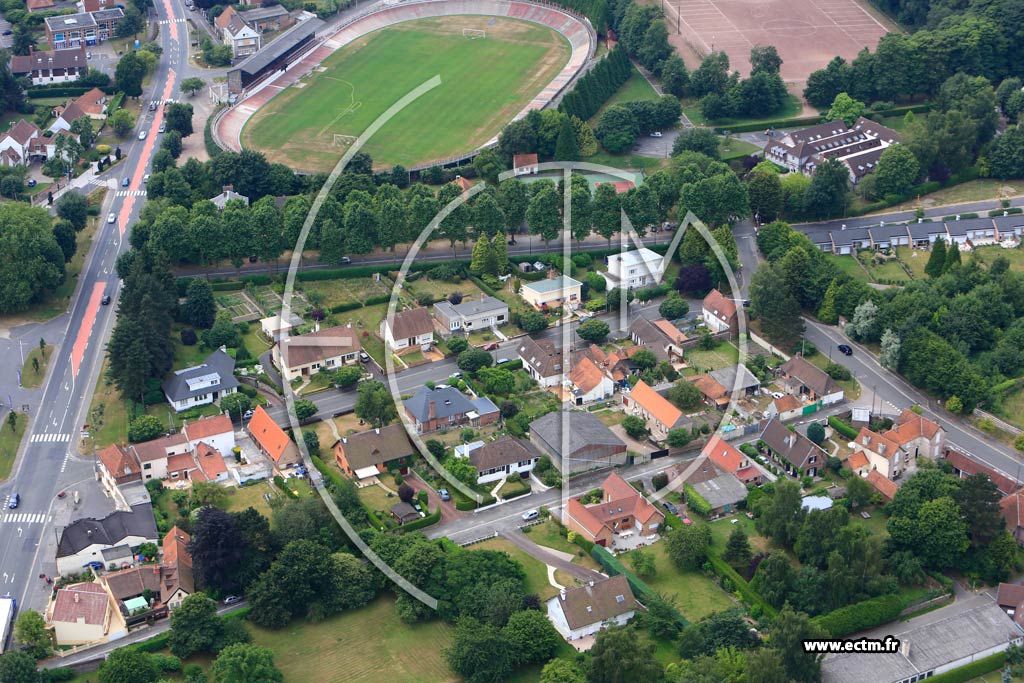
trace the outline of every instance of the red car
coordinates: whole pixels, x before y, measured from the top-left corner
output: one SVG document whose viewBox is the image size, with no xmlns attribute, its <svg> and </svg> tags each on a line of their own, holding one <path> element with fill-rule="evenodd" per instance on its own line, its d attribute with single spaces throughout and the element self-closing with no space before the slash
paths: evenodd
<svg viewBox="0 0 1024 683">
<path fill-rule="evenodd" d="M 500 345 L 496 342 L 490 342 L 492 343 L 486 344 L 483 348 L 483 350 L 488 351 L 493 351 L 498 349 Z"/>
</svg>

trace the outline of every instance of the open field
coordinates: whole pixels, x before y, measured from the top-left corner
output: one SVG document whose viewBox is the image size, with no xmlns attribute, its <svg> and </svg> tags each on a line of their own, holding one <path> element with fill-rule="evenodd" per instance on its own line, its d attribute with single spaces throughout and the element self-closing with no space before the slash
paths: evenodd
<svg viewBox="0 0 1024 683">
<path fill-rule="evenodd" d="M 28 416 L 23 413 L 18 413 L 13 431 L 6 420 L 0 426 L 0 480 L 6 480 L 10 474 L 23 436 L 27 428 L 28 422 Z"/>
<path fill-rule="evenodd" d="M 275 663 L 282 672 L 286 681 L 300 681 L 304 683 L 376 683 L 380 681 L 393 681 L 405 683 L 454 683 L 459 679 L 449 670 L 442 652 L 451 643 L 452 627 L 440 620 L 410 625 L 400 622 L 392 597 L 381 597 L 365 608 L 341 613 L 314 625 L 296 619 L 283 629 L 273 631 L 252 627 L 253 643 L 273 650 Z"/>
<path fill-rule="evenodd" d="M 242 133 L 243 146 L 265 152 L 270 160 L 309 170 L 329 170 L 345 150 L 335 146 L 334 135 L 358 136 L 388 108 L 419 85 L 440 74 L 442 83 L 393 116 L 363 149 L 379 164 L 411 166 L 473 149 L 490 139 L 553 78 L 569 59 L 569 43 L 552 30 L 524 22 L 480 16 L 415 20 L 386 28 L 359 39 L 327 58 L 314 74 L 274 98 L 253 117 Z M 486 29 L 486 39 L 472 40 L 461 35 L 464 28 Z"/>
<path fill-rule="evenodd" d="M 624 84 L 613 94 L 590 120 L 591 124 L 595 124 L 604 112 L 612 106 L 626 102 L 649 100 L 657 100 L 659 96 L 650 84 L 637 69 L 633 68 L 630 76 Z"/>
<path fill-rule="evenodd" d="M 744 157 L 761 152 L 761 147 L 752 143 L 742 140 L 734 138 L 727 139 L 721 137 L 718 149 L 720 157 L 724 161 Z"/>
<path fill-rule="evenodd" d="M 673 597 L 677 608 L 689 621 L 697 621 L 714 612 L 727 609 L 737 604 L 714 581 L 698 571 L 679 571 L 667 556 L 667 544 L 663 541 L 643 549 L 653 555 L 657 571 L 655 576 L 642 579 L 646 584 L 659 593 L 667 597 Z M 632 568 L 632 552 L 622 555 L 623 562 L 627 567 Z"/>
<path fill-rule="evenodd" d="M 986 208 L 993 210 L 1000 208 L 997 201 L 997 197 L 1007 198 L 1019 195 L 1024 192 L 1024 179 L 1002 181 L 991 179 L 977 179 L 939 190 L 904 203 L 885 208 L 875 213 L 884 214 L 901 211 L 911 211 L 919 207 L 925 208 L 962 203 L 991 200 L 991 206 Z"/>
<path fill-rule="evenodd" d="M 991 264 L 995 259 L 1001 256 L 1006 258 L 1010 263 L 1011 270 L 1024 271 L 1024 250 L 1020 249 L 1005 249 L 995 246 L 978 247 L 974 252 L 981 260 L 987 264 Z"/>
<path fill-rule="evenodd" d="M 389 279 L 383 278 L 378 281 L 368 277 L 364 278 L 336 279 L 303 283 L 302 288 L 308 300 L 313 301 L 321 297 L 321 305 L 327 309 L 340 304 L 364 301 L 368 298 L 384 295 L 390 295 L 393 284 Z"/>
<path fill-rule="evenodd" d="M 911 279 L 899 263 L 894 259 L 884 263 L 873 264 L 871 261 L 872 256 L 870 252 L 862 252 L 861 261 L 865 263 L 874 281 L 886 283 L 900 283 L 909 281 Z"/>
</svg>

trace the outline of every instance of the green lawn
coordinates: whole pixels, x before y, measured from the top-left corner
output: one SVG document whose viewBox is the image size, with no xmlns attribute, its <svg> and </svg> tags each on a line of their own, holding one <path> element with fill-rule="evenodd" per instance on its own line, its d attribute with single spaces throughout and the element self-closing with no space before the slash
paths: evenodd
<svg viewBox="0 0 1024 683">
<path fill-rule="evenodd" d="M 280 497 L 280 493 L 265 480 L 248 486 L 229 489 L 228 505 L 227 510 L 231 512 L 241 511 L 253 507 L 268 519 L 272 519 L 272 509 L 270 503 L 264 498 L 264 494 L 269 494 L 272 499 Z"/>
<path fill-rule="evenodd" d="M 383 276 L 379 282 L 370 277 L 365 278 L 337 279 L 303 283 L 302 288 L 309 300 L 314 300 L 317 296 L 322 297 L 322 307 L 329 308 L 341 304 L 364 301 L 368 298 L 391 294 L 393 282 L 389 279 Z"/>
<path fill-rule="evenodd" d="M 20 444 L 28 423 L 28 415 L 18 412 L 14 430 L 5 420 L 0 427 L 0 480 L 6 480 L 10 475 Z"/>
<path fill-rule="evenodd" d="M 428 294 L 438 301 L 445 299 L 452 293 L 461 293 L 466 299 L 473 298 L 479 298 L 482 294 L 481 290 L 469 279 L 458 282 L 453 282 L 432 279 L 424 274 L 412 282 L 406 282 L 405 287 L 406 292 L 413 298 Z"/>
<path fill-rule="evenodd" d="M 613 94 L 590 120 L 591 124 L 596 124 L 605 110 L 614 105 L 632 101 L 650 100 L 657 100 L 659 97 L 656 91 L 637 69 L 633 68 L 630 76 L 624 84 Z"/>
<path fill-rule="evenodd" d="M 377 683 L 381 681 L 392 681 L 404 683 L 454 683 L 459 680 L 449 669 L 442 653 L 452 641 L 452 627 L 441 620 L 415 624 L 403 624 L 399 618 L 392 597 L 381 597 L 366 607 L 333 616 L 315 625 L 297 618 L 283 629 L 271 631 L 250 626 L 254 643 L 273 650 L 275 663 L 284 675 L 284 680 L 306 683 Z"/>
<path fill-rule="evenodd" d="M 1009 392 L 1003 395 L 998 403 L 997 407 L 993 412 L 999 417 L 1019 427 L 1024 426 L 1024 390 L 1018 390 L 1013 392 Z"/>
<path fill-rule="evenodd" d="M 480 16 L 462 16 L 410 21 L 378 31 L 341 49 L 323 62 L 324 69 L 303 80 L 304 86 L 287 89 L 256 114 L 243 131 L 243 144 L 267 153 L 269 159 L 310 170 L 329 171 L 345 150 L 334 145 L 334 134 L 358 136 L 389 107 L 417 87 L 439 74 L 442 83 L 391 118 L 363 149 L 381 166 L 413 165 L 473 149 L 491 138 L 551 80 L 568 61 L 570 50 L 566 40 L 548 28 L 524 22 Z M 486 39 L 472 41 L 462 35 L 464 28 L 486 29 Z"/>
<path fill-rule="evenodd" d="M 714 581 L 698 571 L 690 571 L 682 572 L 675 567 L 667 555 L 667 546 L 665 542 L 659 542 L 643 550 L 653 554 L 658 574 L 652 577 L 644 577 L 643 581 L 657 592 L 667 597 L 673 597 L 677 608 L 689 621 L 697 621 L 714 612 L 727 609 L 737 604 Z M 628 568 L 632 568 L 632 552 L 621 555 L 621 559 Z"/>
<path fill-rule="evenodd" d="M 760 152 L 762 148 L 756 145 L 740 139 L 732 138 L 726 140 L 723 136 L 719 143 L 719 152 L 721 159 L 725 161 L 745 157 Z"/>
<path fill-rule="evenodd" d="M 32 348 L 25 358 L 21 373 L 21 383 L 23 387 L 30 388 L 36 388 L 40 386 L 45 375 L 48 362 L 52 355 L 54 347 L 51 345 L 46 345 L 42 351 L 38 346 Z M 36 359 L 38 363 L 38 371 L 34 370 L 33 359 Z"/>
<path fill-rule="evenodd" d="M 738 362 L 739 352 L 738 348 L 729 341 L 720 341 L 712 350 L 704 350 L 697 348 L 690 349 L 685 352 L 686 358 L 690 365 L 700 368 L 702 371 L 719 369 L 734 365 Z"/>
<path fill-rule="evenodd" d="M 555 522 L 550 520 L 542 524 L 530 527 L 529 539 L 536 544 L 575 555 L 574 562 L 586 567 L 600 571 L 600 567 L 595 560 L 578 546 L 570 542 L 559 533 L 559 525 Z"/>
<path fill-rule="evenodd" d="M 889 536 L 886 525 L 888 518 L 880 507 L 870 507 L 864 509 L 871 515 L 870 519 L 864 519 L 860 514 L 862 510 L 859 509 L 851 514 L 851 525 L 861 526 L 869 530 L 872 534 L 880 536 L 883 540 Z"/>
<path fill-rule="evenodd" d="M 859 384 L 856 379 L 851 377 L 849 380 L 837 380 L 837 383 L 844 389 L 846 400 L 856 400 L 860 395 L 861 389 Z M 823 350 L 819 350 L 819 352 L 807 358 L 810 363 L 824 370 L 830 362 L 834 362 L 843 366 L 842 357 L 834 354 L 833 361 L 830 361 L 827 355 Z"/>
<path fill-rule="evenodd" d="M 546 565 L 529 555 L 506 539 L 500 538 L 495 538 L 490 540 L 470 546 L 470 550 L 492 550 L 504 552 L 524 567 L 526 574 L 526 592 L 539 595 L 544 601 L 556 595 L 557 591 L 548 581 Z"/>
<path fill-rule="evenodd" d="M 976 248 L 974 252 L 985 264 L 990 264 L 998 257 L 1004 257 L 1009 261 L 1011 270 L 1024 271 L 1024 249 L 1005 249 L 995 246 L 987 246 Z"/>
<path fill-rule="evenodd" d="M 729 124 L 737 124 L 741 123 L 746 124 L 761 122 L 768 124 L 776 120 L 792 118 L 798 116 L 802 110 L 802 102 L 794 95 L 790 94 L 780 109 L 769 116 L 763 117 L 735 118 L 728 118 L 720 119 L 709 122 L 709 124 L 719 128 L 723 128 L 728 129 Z"/>
<path fill-rule="evenodd" d="M 826 254 L 826 257 L 830 260 L 840 269 L 854 278 L 863 282 L 869 282 L 870 280 L 868 275 L 852 255 L 840 255 Z"/>
<path fill-rule="evenodd" d="M 883 263 L 872 263 L 872 254 L 869 250 L 861 253 L 860 258 L 862 263 L 866 265 L 874 281 L 879 282 L 887 281 L 906 282 L 911 279 L 903 268 L 896 259 L 891 260 Z"/>
<path fill-rule="evenodd" d="M 358 332 L 362 348 L 379 363 L 383 364 L 385 356 L 384 342 L 378 335 L 379 326 L 387 312 L 388 304 L 385 303 L 331 315 L 328 320 L 333 320 L 337 324 L 346 324 L 351 323 Z"/>
<path fill-rule="evenodd" d="M 125 404 L 115 386 L 107 378 L 108 360 L 104 357 L 87 418 L 91 437 L 98 449 L 124 440 L 127 435 L 128 419 Z"/>
<path fill-rule="evenodd" d="M 928 261 L 930 252 L 912 248 L 907 246 L 896 247 L 896 253 L 900 260 L 910 268 L 916 279 L 926 279 L 926 275 L 924 269 Z M 1005 250 L 1000 249 L 1000 251 L 1009 251 Z"/>
</svg>

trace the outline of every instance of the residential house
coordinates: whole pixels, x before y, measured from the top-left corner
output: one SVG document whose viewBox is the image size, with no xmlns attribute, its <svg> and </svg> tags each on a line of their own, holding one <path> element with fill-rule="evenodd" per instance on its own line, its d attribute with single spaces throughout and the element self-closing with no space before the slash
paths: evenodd
<svg viewBox="0 0 1024 683">
<path fill-rule="evenodd" d="M 483 296 L 479 299 L 465 298 L 460 304 L 453 304 L 445 300 L 434 304 L 433 311 L 433 316 L 442 330 L 444 335 L 448 336 L 453 333 L 462 332 L 468 333 L 478 330 L 501 326 L 508 322 L 510 316 L 508 304 L 492 296 Z"/>
<path fill-rule="evenodd" d="M 705 403 L 713 408 L 724 409 L 730 402 L 730 391 L 712 376 L 707 374 L 690 376 L 686 380 L 693 383 L 701 392 L 704 398 Z"/>
<path fill-rule="evenodd" d="M 28 56 L 16 55 L 11 57 L 11 71 L 14 76 L 26 78 L 35 86 L 76 81 L 89 70 L 85 48 L 80 45 L 76 48 L 61 50 L 36 50 L 30 46 Z"/>
<path fill-rule="evenodd" d="M 141 464 L 131 451 L 117 444 L 113 444 L 97 452 L 97 476 L 106 492 L 111 495 L 120 485 L 135 481 L 142 481 Z"/>
<path fill-rule="evenodd" d="M 1013 618 L 1024 602 L 1024 585 L 1018 584 L 1001 582 L 998 587 L 996 599 L 996 603 L 1012 618 Z"/>
<path fill-rule="evenodd" d="M 298 378 L 308 378 L 322 370 L 331 371 L 357 363 L 361 346 L 357 330 L 350 324 L 321 329 L 298 336 L 289 336 L 273 347 L 272 354 L 274 363 L 280 371 L 284 380 L 290 382 Z"/>
<path fill-rule="evenodd" d="M 761 384 L 757 377 L 742 364 L 738 364 L 712 371 L 707 373 L 730 392 L 735 390 L 744 395 L 750 396 L 759 393 Z"/>
<path fill-rule="evenodd" d="M 69 102 L 64 107 L 59 106 L 54 108 L 55 121 L 50 125 L 49 130 L 55 133 L 63 131 L 68 133 L 75 121 L 86 117 L 95 122 L 102 122 L 106 119 L 108 106 L 108 97 L 101 89 L 94 88 L 76 99 Z"/>
<path fill-rule="evenodd" d="M 708 514 L 713 517 L 735 512 L 740 502 L 746 500 L 748 491 L 746 485 L 733 474 L 720 467 L 714 460 L 707 456 L 700 456 L 689 465 L 680 475 L 680 486 L 689 486 L 686 496 L 690 490 L 705 501 L 710 507 Z"/>
<path fill-rule="evenodd" d="M 300 454 L 297 446 L 261 406 L 257 406 L 247 426 L 247 431 L 260 452 L 272 461 L 276 469 L 283 470 L 289 465 L 300 461 Z"/>
<path fill-rule="evenodd" d="M 82 11 L 87 13 L 91 13 L 117 6 L 117 0 L 80 0 L 79 4 Z"/>
<path fill-rule="evenodd" d="M 529 335 L 521 337 L 517 353 L 531 379 L 535 380 L 541 387 L 553 387 L 564 383 L 566 370 L 564 366 L 562 349 L 556 345 L 552 339 L 535 339 Z"/>
<path fill-rule="evenodd" d="M 428 308 L 418 307 L 396 312 L 393 317 L 386 316 L 380 323 L 380 333 L 389 349 L 398 352 L 410 349 L 417 349 L 423 351 L 429 351 L 433 341 L 434 324 Z"/>
<path fill-rule="evenodd" d="M 198 406 L 218 403 L 222 397 L 237 392 L 239 383 L 234 375 L 235 361 L 222 347 L 209 355 L 202 364 L 176 371 L 163 382 L 161 387 L 168 402 L 177 413 Z"/>
<path fill-rule="evenodd" d="M 641 379 L 628 393 L 623 393 L 622 400 L 625 413 L 639 417 L 644 420 L 653 440 L 661 442 L 666 439 L 670 430 L 682 428 L 692 429 L 692 421 L 688 418 L 674 405 L 658 393 Z"/>
<path fill-rule="evenodd" d="M 210 200 L 219 211 L 223 211 L 229 201 L 239 201 L 243 202 L 245 206 L 249 206 L 249 198 L 239 193 L 235 192 L 232 185 L 222 186 L 222 192 L 214 197 Z"/>
<path fill-rule="evenodd" d="M 161 567 L 156 563 L 127 568 L 104 574 L 98 578 L 98 582 L 105 587 L 123 616 L 128 617 L 134 613 L 148 612 L 159 605 L 161 593 Z"/>
<path fill-rule="evenodd" d="M 606 399 L 614 394 L 615 385 L 611 378 L 587 356 L 582 356 L 576 363 L 566 379 L 565 386 L 570 393 L 573 404 L 579 406 Z"/>
<path fill-rule="evenodd" d="M 28 165 L 32 161 L 41 161 L 47 158 L 52 147 L 39 129 L 34 123 L 21 119 L 0 136 L 0 163 L 8 167 Z"/>
<path fill-rule="evenodd" d="M 400 502 L 391 506 L 390 511 L 393 517 L 402 525 L 421 519 L 420 513 L 410 504 L 405 502 Z"/>
<path fill-rule="evenodd" d="M 365 480 L 372 484 L 377 475 L 391 469 L 400 469 L 404 474 L 412 456 L 417 452 L 407 434 L 404 425 L 397 423 L 380 428 L 368 430 L 340 439 L 333 444 L 333 449 L 336 463 L 345 474 L 361 483 Z"/>
<path fill-rule="evenodd" d="M 617 473 L 613 472 L 601 483 L 602 499 L 598 502 L 586 506 L 579 498 L 570 498 L 566 506 L 564 520 L 566 527 L 591 542 L 604 547 L 612 547 L 618 537 L 629 537 L 633 535 L 648 536 L 657 534 L 664 520 L 664 515 L 638 491 Z"/>
<path fill-rule="evenodd" d="M 134 457 L 141 467 L 143 481 L 167 479 L 169 472 L 169 461 L 172 457 L 189 453 L 188 441 L 183 432 L 179 432 L 129 446 L 125 449 Z"/>
<path fill-rule="evenodd" d="M 627 624 L 635 615 L 636 611 L 642 608 L 636 600 L 624 575 L 616 575 L 600 581 L 590 582 L 585 586 L 563 589 L 547 602 L 547 615 L 555 628 L 567 641 L 573 641 L 595 634 L 609 626 Z"/>
<path fill-rule="evenodd" d="M 908 469 L 911 464 L 897 442 L 891 440 L 885 435 L 874 432 L 866 427 L 862 427 L 855 440 L 854 451 L 863 453 L 867 458 L 872 469 L 879 471 L 881 475 L 889 479 L 895 479 Z"/>
<path fill-rule="evenodd" d="M 771 479 L 765 470 L 755 461 L 720 437 L 716 434 L 711 437 L 701 452 L 702 456 L 707 456 L 716 466 L 733 475 L 743 484 L 758 486 Z"/>
<path fill-rule="evenodd" d="M 534 174 L 538 174 L 538 154 L 516 154 L 513 158 L 513 171 L 515 176 Z"/>
<path fill-rule="evenodd" d="M 243 19 L 239 12 L 235 10 L 233 6 L 228 5 L 216 19 L 215 24 L 224 45 L 231 47 L 234 59 L 247 57 L 259 51 L 261 47 L 261 33 Z"/>
<path fill-rule="evenodd" d="M 626 444 L 590 412 L 551 412 L 530 423 L 530 441 L 551 459 L 552 463 L 565 475 L 599 468 L 625 464 L 627 455 Z"/>
<path fill-rule="evenodd" d="M 195 593 L 192 557 L 188 550 L 190 535 L 174 525 L 163 538 L 162 546 L 160 600 L 173 612 L 186 597 Z"/>
<path fill-rule="evenodd" d="M 786 421 L 792 420 L 802 416 L 804 407 L 800 400 L 795 396 L 790 394 L 786 394 L 779 398 L 775 398 L 765 409 L 765 417 L 769 418 L 773 418 L 777 417 L 779 420 Z"/>
<path fill-rule="evenodd" d="M 873 466 L 865 451 L 861 450 L 857 450 L 843 461 L 843 466 L 855 473 L 857 476 L 866 477 L 873 470 Z"/>
<path fill-rule="evenodd" d="M 768 450 L 768 454 L 776 459 L 784 468 L 787 474 L 794 477 L 803 475 L 815 477 L 818 471 L 825 463 L 827 454 L 806 437 L 790 429 L 777 419 L 772 419 L 767 422 L 760 436 L 760 440 L 764 442 Z"/>
<path fill-rule="evenodd" d="M 701 313 L 703 321 L 713 334 L 729 331 L 735 336 L 738 331 L 738 311 L 736 302 L 716 289 L 712 289 L 703 300 Z"/>
<path fill-rule="evenodd" d="M 651 350 L 660 362 L 680 363 L 684 356 L 683 345 L 687 338 L 685 334 L 668 321 L 663 319 L 649 320 L 638 315 L 630 322 L 629 331 L 631 340 L 635 343 Z"/>
<path fill-rule="evenodd" d="M 781 382 L 787 393 L 797 396 L 805 396 L 812 401 L 821 401 L 823 405 L 829 405 L 842 401 L 844 397 L 844 392 L 837 382 L 823 370 L 815 366 L 800 356 L 795 356 L 780 366 L 777 371 Z"/>
<path fill-rule="evenodd" d="M 869 472 L 865 478 L 882 497 L 884 502 L 888 503 L 892 501 L 898 489 L 897 484 L 884 476 L 878 470 L 873 470 Z"/>
<path fill-rule="evenodd" d="M 498 408 L 486 396 L 472 400 L 455 388 L 444 386 L 432 388 L 424 386 L 402 404 L 406 413 L 416 426 L 418 434 L 468 423 L 477 426 L 484 426 L 494 423 L 500 415 Z"/>
<path fill-rule="evenodd" d="M 53 8 L 56 4 L 54 0 L 26 0 L 26 10 L 30 13 L 48 10 Z"/>
<path fill-rule="evenodd" d="M 112 613 L 109 594 L 100 583 L 91 582 L 87 583 L 76 583 L 57 590 L 54 598 L 47 609 L 47 622 L 53 629 L 56 643 L 61 646 L 71 646 L 104 641 L 111 635 L 110 629 Z"/>
<path fill-rule="evenodd" d="M 143 543 L 157 543 L 159 538 L 151 504 L 144 503 L 133 506 L 130 511 L 114 511 L 102 519 L 84 518 L 75 520 L 60 532 L 57 549 L 57 570 L 59 575 L 78 573 L 89 563 L 102 561 L 101 550 L 127 545 L 133 552 Z"/>
<path fill-rule="evenodd" d="M 288 320 L 282 321 L 279 313 L 260 320 L 261 330 L 266 337 L 276 343 L 279 342 L 284 335 L 290 334 L 292 329 L 302 326 L 304 322 L 300 317 L 292 312 Z"/>
<path fill-rule="evenodd" d="M 224 455 L 230 454 L 236 445 L 233 423 L 227 414 L 212 416 L 207 416 L 191 422 L 186 421 L 181 428 L 185 437 L 188 448 L 194 450 L 204 443 Z"/>
<path fill-rule="evenodd" d="M 512 477 L 520 477 L 532 471 L 540 457 L 531 446 L 518 439 L 505 435 L 496 440 L 484 444 L 469 454 L 470 461 L 478 473 L 477 484 L 491 484 Z"/>
<path fill-rule="evenodd" d="M 948 447 L 945 454 L 945 459 L 950 463 L 954 476 L 963 479 L 976 474 L 984 474 L 990 479 L 1002 496 L 1009 496 L 1020 488 L 1020 484 L 1010 477 L 1003 474 L 993 468 L 976 461 L 952 447 Z"/>
<path fill-rule="evenodd" d="M 520 295 L 526 302 L 538 310 L 550 308 L 573 308 L 581 302 L 581 291 L 582 283 L 568 276 L 559 275 L 554 277 L 534 282 L 524 283 L 521 288 Z"/>
<path fill-rule="evenodd" d="M 608 271 L 602 274 L 607 283 L 607 289 L 637 289 L 654 285 L 660 282 L 663 275 L 665 264 L 665 257 L 647 248 L 642 248 L 622 253 L 613 254 L 607 257 Z"/>
<path fill-rule="evenodd" d="M 900 445 L 911 457 L 916 458 L 922 456 L 934 461 L 940 457 L 945 449 L 945 434 L 940 425 L 906 408 L 900 415 L 893 426 L 885 435 Z"/>
<path fill-rule="evenodd" d="M 296 19 L 288 10 L 278 4 L 264 6 L 256 9 L 238 12 L 242 20 L 261 34 L 265 32 L 282 30 L 296 24 Z"/>
</svg>

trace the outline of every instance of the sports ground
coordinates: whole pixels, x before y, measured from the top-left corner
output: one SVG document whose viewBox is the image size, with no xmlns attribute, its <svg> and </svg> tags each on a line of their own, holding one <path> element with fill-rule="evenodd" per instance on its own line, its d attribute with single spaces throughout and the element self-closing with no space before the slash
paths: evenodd
<svg viewBox="0 0 1024 683">
<path fill-rule="evenodd" d="M 407 167 L 469 151 L 488 141 L 541 91 L 569 61 L 571 50 L 568 40 L 552 29 L 525 21 L 485 16 L 448 16 L 404 22 L 362 36 L 325 59 L 310 75 L 291 85 L 258 110 L 244 127 L 241 137 L 243 146 L 264 152 L 269 160 L 309 171 L 329 171 L 344 152 L 349 138 L 357 136 L 403 95 L 438 74 L 442 83 L 393 117 L 363 148 L 379 167 L 401 164 Z M 466 37 L 464 29 L 484 30 L 484 37 Z"/>
<path fill-rule="evenodd" d="M 753 45 L 774 45 L 783 59 L 782 78 L 802 89 L 810 72 L 824 67 L 836 54 L 851 61 L 863 47 L 874 48 L 879 38 L 888 32 L 890 24 L 875 10 L 855 0 L 665 0 L 666 20 L 670 27 L 670 39 L 693 69 L 697 66 L 696 59 L 714 50 L 727 52 L 732 68 L 749 75 L 749 51 Z"/>
</svg>

